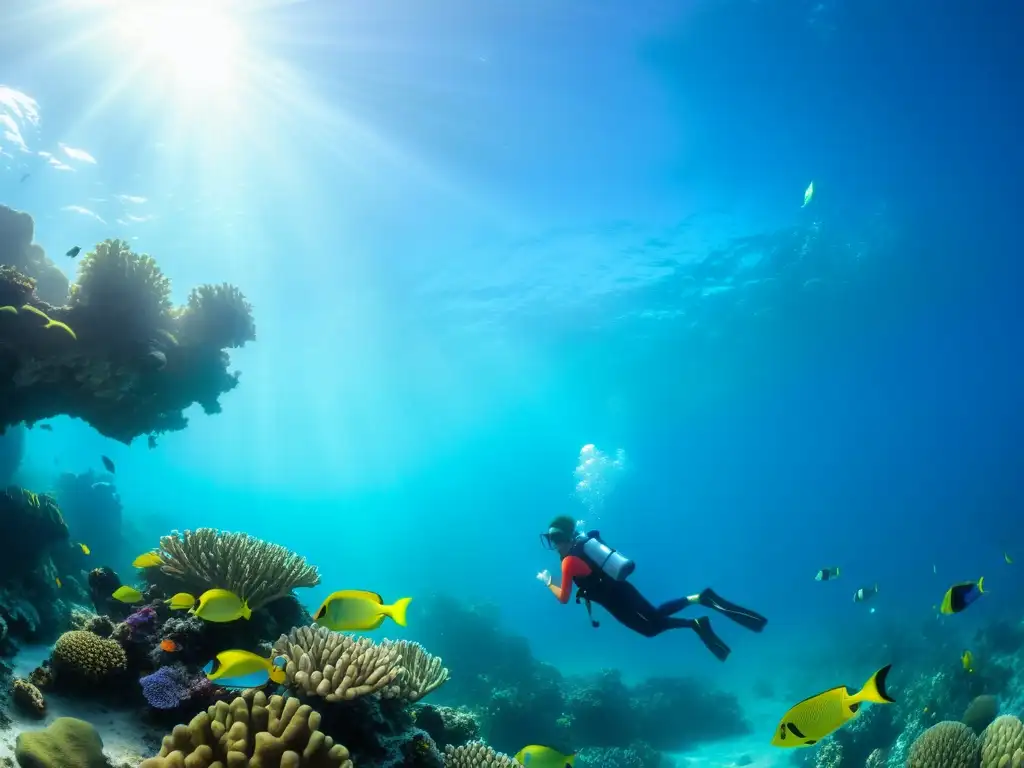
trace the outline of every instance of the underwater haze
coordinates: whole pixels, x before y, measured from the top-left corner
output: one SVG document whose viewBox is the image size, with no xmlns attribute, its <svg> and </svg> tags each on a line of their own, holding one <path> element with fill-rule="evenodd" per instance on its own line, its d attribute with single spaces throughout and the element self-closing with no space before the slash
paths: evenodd
<svg viewBox="0 0 1024 768">
<path fill-rule="evenodd" d="M 220 528 L 283 544 L 320 568 L 321 584 L 298 595 L 309 612 L 336 589 L 413 597 L 407 628 L 386 624 L 387 638 L 458 637 L 459 621 L 439 610 L 436 596 L 495 605 L 505 632 L 527 638 L 532 656 L 569 676 L 616 668 L 630 684 L 653 676 L 692 677 L 739 700 L 757 748 L 728 746 L 707 765 L 788 764 L 788 753 L 767 747 L 785 708 L 818 691 L 862 682 L 891 662 L 890 693 L 910 684 L 905 661 L 924 656 L 955 671 L 989 625 L 1024 619 L 1024 500 L 1021 215 L 1024 6 L 1010 0 L 753 0 L 287 1 L 39 0 L 0 8 L 0 203 L 33 216 L 36 241 L 70 281 L 94 244 L 116 237 L 158 260 L 179 306 L 199 283 L 231 283 L 251 302 L 257 339 L 229 353 L 239 386 L 220 396 L 220 414 L 191 405 L 186 428 L 123 443 L 64 410 L 30 417 L 21 464 L 13 482 L 43 492 L 63 473 L 103 472 L 102 455 L 114 462 L 125 527 L 105 551 L 120 572 L 172 529 Z M 571 515 L 637 564 L 630 580 L 655 604 L 710 588 L 769 619 L 760 634 L 711 616 L 732 653 L 723 665 L 688 630 L 643 638 L 594 606 L 595 629 L 574 599 L 561 606 L 534 576 L 547 568 L 560 581 L 559 558 L 539 541 L 557 515 Z M 938 611 L 948 587 L 984 577 L 985 596 L 961 615 Z M 1021 715 L 1024 688 L 1001 690 L 1002 711 Z M 839 579 L 817 581 L 818 570 L 835 566 Z M 455 684 L 460 660 L 446 657 Z"/>
</svg>

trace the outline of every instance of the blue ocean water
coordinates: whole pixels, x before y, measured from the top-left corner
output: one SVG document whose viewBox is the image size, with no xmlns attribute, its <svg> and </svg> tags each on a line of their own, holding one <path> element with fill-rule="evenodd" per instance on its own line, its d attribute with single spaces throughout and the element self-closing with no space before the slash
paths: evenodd
<svg viewBox="0 0 1024 768">
<path fill-rule="evenodd" d="M 1024 14 L 1014 1 L 925 3 L 918 0 L 547 2 L 268 2 L 225 5 L 228 28 L 205 29 L 203 12 L 183 27 L 124 25 L 119 4 L 44 0 L 0 13 L 1 202 L 34 215 L 37 243 L 72 277 L 66 248 L 120 236 L 157 258 L 182 302 L 193 284 L 227 281 L 240 287 L 255 307 L 259 341 L 231 354 L 242 381 L 212 417 L 195 408 L 187 430 L 162 436 L 157 451 L 108 441 L 83 422 L 55 418 L 53 433 L 29 433 L 24 485 L 45 487 L 57 471 L 80 472 L 111 456 L 131 529 L 122 564 L 167 530 L 210 526 L 245 531 L 295 549 L 321 568 L 323 584 L 302 597 L 312 609 L 332 590 L 352 587 L 420 598 L 437 592 L 496 603 L 508 628 L 528 638 L 534 655 L 568 673 L 615 666 L 630 680 L 653 674 L 699 674 L 745 701 L 759 680 L 802 694 L 858 681 L 892 658 L 892 633 L 948 633 L 952 662 L 985 621 L 1019 614 L 1023 580 L 1003 554 L 1022 562 L 1019 252 L 1022 63 L 1017 38 Z M 723 666 L 686 633 L 643 639 L 605 619 L 596 631 L 577 605 L 559 606 L 533 577 L 559 563 L 537 540 L 558 513 L 584 519 L 639 564 L 633 581 L 656 602 L 712 587 L 770 618 L 763 635 L 720 626 L 734 653 Z M 576 491 L 579 452 L 585 444 L 627 457 L 594 509 Z M 949 584 L 984 576 L 991 595 L 963 615 L 939 618 L 935 608 Z M 404 637 L 444 618 L 415 609 Z M 819 567 L 842 566 L 837 583 L 814 582 Z M 860 605 L 852 592 L 877 583 L 878 598 Z M 768 741 L 775 720 L 754 723 Z"/>
</svg>

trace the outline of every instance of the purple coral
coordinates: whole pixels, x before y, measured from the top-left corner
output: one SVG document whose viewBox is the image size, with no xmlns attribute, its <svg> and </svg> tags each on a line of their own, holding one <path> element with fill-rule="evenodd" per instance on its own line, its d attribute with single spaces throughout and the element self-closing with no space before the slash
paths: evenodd
<svg viewBox="0 0 1024 768">
<path fill-rule="evenodd" d="M 139 681 L 142 687 L 144 696 L 149 704 L 156 709 L 171 709 L 175 708 L 192 695 L 192 681 L 188 672 L 182 666 L 175 665 L 162 667 L 152 674 L 142 677 Z"/>
<path fill-rule="evenodd" d="M 126 617 L 125 622 L 133 632 L 142 628 L 155 621 L 157 617 L 156 610 L 150 606 L 146 606 Z"/>
</svg>

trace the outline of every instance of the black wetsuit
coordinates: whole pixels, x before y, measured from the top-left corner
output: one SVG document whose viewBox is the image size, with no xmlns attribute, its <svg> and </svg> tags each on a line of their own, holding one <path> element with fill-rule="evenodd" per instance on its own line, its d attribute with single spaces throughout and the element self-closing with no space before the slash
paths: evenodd
<svg viewBox="0 0 1024 768">
<path fill-rule="evenodd" d="M 686 619 L 674 615 L 692 604 L 688 597 L 678 598 L 656 606 L 644 597 L 637 588 L 627 581 L 616 581 L 605 574 L 583 551 L 584 538 L 575 543 L 567 556 L 581 560 L 590 572 L 586 573 L 568 563 L 563 563 L 563 571 L 574 572 L 572 577 L 577 589 L 577 602 L 585 600 L 589 611 L 591 603 L 598 604 L 623 625 L 646 637 L 653 637 L 671 629 L 684 628 L 693 629 L 711 652 L 724 661 L 730 652 L 729 647 L 712 631 L 709 618 Z M 709 588 L 699 594 L 698 604 L 722 613 L 752 631 L 760 632 L 768 621 L 763 616 L 722 599 Z"/>
</svg>

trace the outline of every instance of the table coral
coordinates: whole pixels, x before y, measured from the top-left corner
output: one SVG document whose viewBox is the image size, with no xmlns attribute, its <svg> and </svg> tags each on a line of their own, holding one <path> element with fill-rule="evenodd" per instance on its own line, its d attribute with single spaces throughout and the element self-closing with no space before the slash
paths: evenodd
<svg viewBox="0 0 1024 768">
<path fill-rule="evenodd" d="M 378 644 L 367 638 L 335 633 L 326 628 L 315 626 L 294 628 L 289 635 L 282 635 L 274 646 L 274 654 L 287 658 L 285 670 L 288 685 L 306 694 L 319 696 L 330 702 L 351 700 L 372 693 L 395 698 L 399 689 L 394 684 L 402 669 L 400 656 L 393 644 Z"/>
<path fill-rule="evenodd" d="M 188 423 L 182 412 L 196 402 L 208 413 L 220 412 L 219 396 L 237 386 L 238 374 L 227 372 L 230 361 L 224 348 L 240 346 L 255 337 L 251 308 L 237 288 L 227 285 L 200 288 L 195 301 L 178 311 L 170 303 L 170 284 L 151 256 L 134 253 L 124 241 L 106 240 L 80 259 L 78 280 L 69 290 L 49 292 L 24 258 L 9 255 L 22 252 L 26 230 L 31 239 L 31 217 L 17 213 L 17 226 L 3 228 L 4 209 L 0 209 L 0 286 L 0 371 L 0 430 L 22 421 L 31 422 L 61 414 L 82 418 L 106 436 L 128 443 L 137 436 L 183 429 Z M 188 338 L 177 339 L 184 330 Z"/>
<path fill-rule="evenodd" d="M 161 537 L 159 549 L 165 563 L 158 569 L 148 569 L 146 578 L 168 577 L 197 596 L 212 588 L 228 589 L 247 602 L 254 611 L 270 602 L 286 596 L 295 588 L 317 586 L 320 581 L 318 570 L 301 556 L 282 546 L 264 541 L 244 533 L 233 533 L 210 528 L 199 528 Z"/>
<path fill-rule="evenodd" d="M 320 715 L 308 705 L 300 705 L 298 699 L 273 696 L 268 699 L 261 691 L 249 698 L 237 697 L 230 704 L 221 701 L 194 717 L 188 725 L 178 725 L 164 740 L 158 756 L 141 762 L 140 768 L 206 768 L 213 765 L 235 768 L 353 768 L 347 749 L 319 731 Z"/>
</svg>

